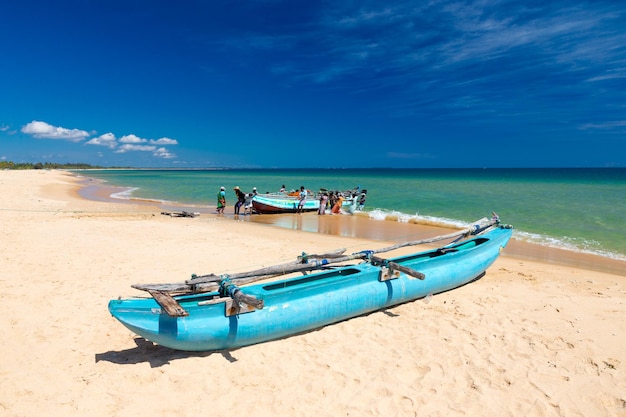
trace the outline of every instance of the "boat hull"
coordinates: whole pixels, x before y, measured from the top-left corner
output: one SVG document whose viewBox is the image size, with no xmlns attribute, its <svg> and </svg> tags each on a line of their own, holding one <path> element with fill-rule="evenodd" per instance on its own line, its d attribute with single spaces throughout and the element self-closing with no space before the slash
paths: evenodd
<svg viewBox="0 0 626 417">
<path fill-rule="evenodd" d="M 293 213 L 297 212 L 299 200 L 298 197 L 286 196 L 288 195 L 280 196 L 268 196 L 256 195 L 252 201 L 253 208 L 258 213 L 265 214 Z M 318 211 L 320 205 L 319 201 L 315 199 L 306 199 L 302 211 Z"/>
<path fill-rule="evenodd" d="M 130 330 L 155 343 L 174 349 L 189 351 L 213 351 L 240 347 L 276 339 L 308 331 L 357 316 L 459 287 L 481 276 L 496 259 L 510 238 L 512 229 L 498 228 L 485 234 L 459 244 L 446 247 L 447 251 L 428 251 L 391 259 L 391 261 L 426 274 L 424 281 L 401 273 L 394 279 L 380 282 L 381 267 L 366 262 L 300 277 L 244 287 L 245 293 L 264 300 L 264 308 L 232 316 L 226 316 L 225 303 L 202 305 L 216 294 L 189 295 L 175 298 L 188 313 L 186 317 L 169 317 L 153 298 L 111 300 L 108 307 L 111 314 Z"/>
<path fill-rule="evenodd" d="M 262 214 L 296 213 L 298 208 L 299 199 L 297 197 L 285 195 L 258 195 L 253 198 L 252 203 L 255 212 Z M 315 198 L 308 198 L 305 202 L 302 211 L 305 212 L 318 211 L 320 206 L 320 201 Z M 342 210 L 344 213 L 353 214 L 356 208 L 356 202 L 352 199 L 346 199 L 342 204 Z"/>
</svg>

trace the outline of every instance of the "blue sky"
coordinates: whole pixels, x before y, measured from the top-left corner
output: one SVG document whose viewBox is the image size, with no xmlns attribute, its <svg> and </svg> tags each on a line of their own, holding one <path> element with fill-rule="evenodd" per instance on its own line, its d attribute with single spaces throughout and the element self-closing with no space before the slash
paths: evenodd
<svg viewBox="0 0 626 417">
<path fill-rule="evenodd" d="M 299 1 L 295 0 L 211 1 L 43 1 L 19 0 L 0 6 L 0 160 L 19 162 L 81 162 L 105 166 L 164 167 L 290 167 L 348 168 L 353 167 L 626 167 L 626 7 L 620 1 Z"/>
</svg>

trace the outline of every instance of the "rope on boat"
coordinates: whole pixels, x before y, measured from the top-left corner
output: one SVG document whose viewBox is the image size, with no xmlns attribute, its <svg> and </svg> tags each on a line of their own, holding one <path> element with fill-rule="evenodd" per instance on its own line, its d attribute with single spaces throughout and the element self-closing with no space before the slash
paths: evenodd
<svg viewBox="0 0 626 417">
<path fill-rule="evenodd" d="M 227 274 L 221 276 L 222 278 L 219 284 L 220 288 L 220 293 L 225 296 L 229 296 L 240 305 L 244 304 L 248 305 L 257 309 L 262 309 L 264 305 L 264 301 L 253 296 L 244 293 L 238 286 L 233 283 Z"/>
</svg>

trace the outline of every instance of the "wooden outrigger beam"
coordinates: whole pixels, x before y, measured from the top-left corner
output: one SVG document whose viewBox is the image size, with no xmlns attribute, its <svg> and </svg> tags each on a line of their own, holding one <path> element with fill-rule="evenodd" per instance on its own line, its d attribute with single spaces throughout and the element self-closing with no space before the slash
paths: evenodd
<svg viewBox="0 0 626 417">
<path fill-rule="evenodd" d="M 468 228 L 448 234 L 420 240 L 405 242 L 387 247 L 372 251 L 374 253 L 382 253 L 409 246 L 413 246 L 456 238 L 462 238 L 483 233 L 500 222 L 496 219 L 490 219 L 484 218 L 475 222 Z"/>
<path fill-rule="evenodd" d="M 500 222 L 496 215 L 490 220 L 482 219 L 463 230 L 445 235 L 409 242 L 398 244 L 375 250 L 363 251 L 344 256 L 345 248 L 319 255 L 308 255 L 303 253 L 298 262 L 273 266 L 246 272 L 220 276 L 213 274 L 201 276 L 194 276 L 189 280 L 182 283 L 164 284 L 134 284 L 133 288 L 148 292 L 170 317 L 184 317 L 189 313 L 173 298 L 173 294 L 184 294 L 220 291 L 222 297 L 218 300 L 226 302 L 226 315 L 234 315 L 263 308 L 263 301 L 245 293 L 237 286 L 265 279 L 271 276 L 322 269 L 333 263 L 340 263 L 358 259 L 364 259 L 381 267 L 381 281 L 397 278 L 400 272 L 421 280 L 426 279 L 424 274 L 411 268 L 406 267 L 395 262 L 374 256 L 375 253 L 382 253 L 404 247 L 434 242 L 448 239 L 457 238 L 456 241 L 462 238 L 483 233 Z"/>
<path fill-rule="evenodd" d="M 357 259 L 363 259 L 372 253 L 381 253 L 390 251 L 404 247 L 430 243 L 443 240 L 469 236 L 475 234 L 482 233 L 499 222 L 495 219 L 489 220 L 484 218 L 475 222 L 468 228 L 448 234 L 420 240 L 405 242 L 376 250 L 359 252 L 351 255 L 342 255 L 345 249 L 340 249 L 327 254 L 318 255 L 310 254 L 299 256 L 299 262 L 293 262 L 264 268 L 248 272 L 232 274 L 229 275 L 230 279 L 238 280 L 242 278 L 251 277 L 275 275 L 282 275 L 295 272 L 303 272 L 311 270 L 320 269 L 332 263 L 339 263 Z M 213 274 L 201 276 L 195 276 L 185 282 L 191 285 L 220 281 L 220 277 Z"/>
<path fill-rule="evenodd" d="M 215 291 L 219 289 L 219 283 L 226 277 L 240 285 L 246 284 L 268 278 L 268 277 L 298 272 L 306 272 L 326 268 L 332 264 L 346 262 L 357 259 L 368 259 L 374 254 L 386 252 L 404 247 L 436 242 L 443 240 L 466 237 L 472 235 L 478 235 L 498 224 L 499 221 L 495 215 L 492 219 L 483 218 L 475 222 L 468 228 L 448 234 L 425 239 L 401 243 L 383 248 L 344 255 L 345 249 L 340 249 L 323 255 L 304 255 L 299 257 L 300 261 L 277 265 L 246 272 L 223 275 L 211 274 L 193 277 L 185 282 L 165 284 L 136 284 L 131 286 L 136 289 L 146 291 L 158 291 L 170 293 L 198 293 Z"/>
<path fill-rule="evenodd" d="M 252 271 L 218 276 L 213 274 L 196 277 L 181 283 L 161 284 L 134 284 L 130 287 L 140 290 L 147 291 L 153 290 L 177 293 L 193 293 L 214 291 L 219 289 L 219 282 L 226 277 L 242 285 L 264 279 L 271 276 L 282 275 L 297 272 L 306 272 L 314 270 L 322 269 L 328 265 L 335 263 L 345 262 L 356 259 L 362 259 L 367 257 L 367 253 L 361 252 L 355 254 L 338 257 L 331 260 L 321 259 L 323 260 L 314 259 L 307 263 L 291 263 L 273 266 Z"/>
<path fill-rule="evenodd" d="M 161 291 L 155 290 L 149 290 L 150 295 L 152 296 L 168 315 L 174 317 L 178 317 L 187 316 L 188 312 L 181 307 L 180 305 L 169 293 Z"/>
<path fill-rule="evenodd" d="M 405 273 L 405 274 L 418 279 L 423 280 L 425 279 L 425 274 L 411 268 L 398 264 L 398 263 L 374 256 L 370 256 L 370 262 L 375 265 L 379 265 L 387 268 L 392 271 L 397 271 Z"/>
</svg>

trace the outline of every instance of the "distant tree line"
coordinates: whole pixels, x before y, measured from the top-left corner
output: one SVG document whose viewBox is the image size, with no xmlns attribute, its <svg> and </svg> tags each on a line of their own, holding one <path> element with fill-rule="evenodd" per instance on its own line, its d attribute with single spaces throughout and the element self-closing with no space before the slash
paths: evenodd
<svg viewBox="0 0 626 417">
<path fill-rule="evenodd" d="M 44 163 L 39 162 L 35 163 L 16 163 L 9 161 L 0 161 L 0 170 L 8 169 L 13 170 L 41 169 L 99 169 L 104 167 L 94 166 L 89 164 L 83 163 L 52 163 L 48 162 Z"/>
</svg>

